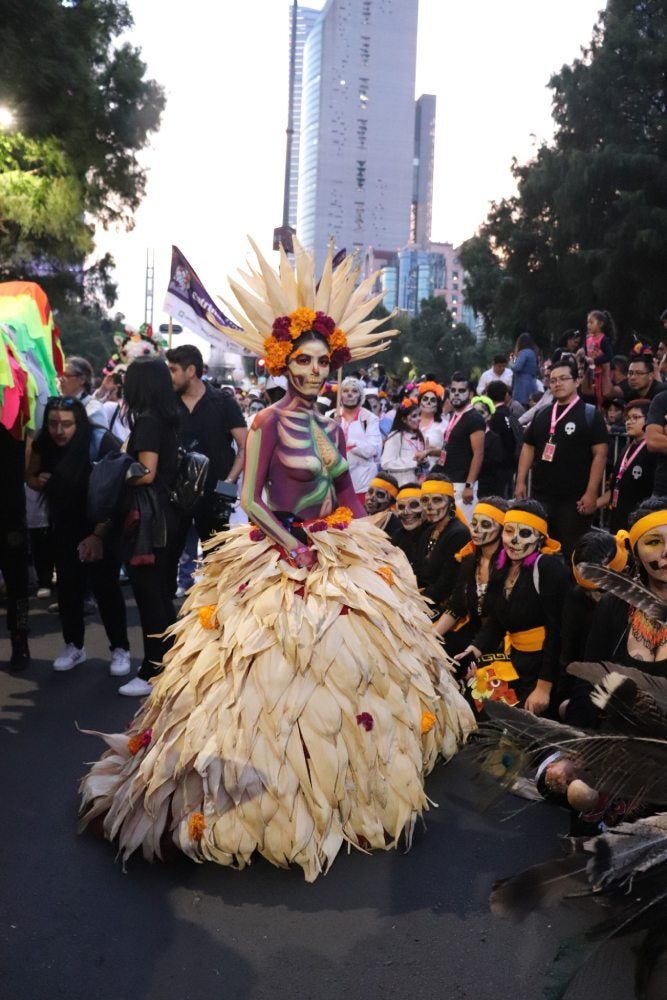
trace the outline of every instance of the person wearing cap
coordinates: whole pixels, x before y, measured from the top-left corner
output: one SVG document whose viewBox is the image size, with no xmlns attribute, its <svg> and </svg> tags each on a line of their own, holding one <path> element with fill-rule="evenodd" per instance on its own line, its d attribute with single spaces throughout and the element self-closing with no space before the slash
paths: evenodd
<svg viewBox="0 0 667 1000">
<path fill-rule="evenodd" d="M 366 491 L 378 469 L 382 451 L 382 438 L 378 416 L 363 407 L 366 387 L 361 380 L 350 376 L 343 379 L 340 386 L 339 407 L 329 412 L 328 416 L 341 426 L 345 440 L 347 458 L 354 488 L 361 504 L 363 505 Z"/>
<path fill-rule="evenodd" d="M 503 548 L 489 581 L 482 612 L 483 622 L 473 641 L 456 659 L 466 661 L 470 654 L 478 661 L 483 654 L 493 654 L 503 649 L 509 657 L 518 677 L 509 683 L 516 696 L 518 705 L 539 716 L 549 712 L 553 689 L 558 680 L 562 610 L 569 583 L 568 573 L 561 559 L 555 557 L 561 546 L 551 538 L 544 509 L 536 500 L 512 501 L 504 518 L 502 537 Z M 472 665 L 468 671 L 471 678 L 476 669 Z"/>
<path fill-rule="evenodd" d="M 422 517 L 425 526 L 417 541 L 413 567 L 421 592 L 436 605 L 432 610 L 433 617 L 440 616 L 453 591 L 460 566 L 456 559 L 456 554 L 470 539 L 470 532 L 461 513 L 457 510 L 454 485 L 448 477 L 441 473 L 430 473 L 421 488 Z"/>
</svg>

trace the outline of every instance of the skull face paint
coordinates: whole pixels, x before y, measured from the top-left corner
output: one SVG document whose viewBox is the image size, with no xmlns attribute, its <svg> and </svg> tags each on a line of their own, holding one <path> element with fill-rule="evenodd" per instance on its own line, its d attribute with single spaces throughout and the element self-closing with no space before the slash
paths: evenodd
<svg viewBox="0 0 667 1000">
<path fill-rule="evenodd" d="M 636 547 L 636 554 L 651 579 L 663 585 L 667 583 L 667 525 L 660 525 L 650 529 L 638 539 Z"/>
<path fill-rule="evenodd" d="M 499 523 L 485 514 L 481 514 L 473 513 L 470 524 L 470 530 L 473 543 L 479 547 L 487 545 L 497 541 L 501 533 L 502 527 Z"/>
<path fill-rule="evenodd" d="M 444 494 L 428 493 L 421 496 L 421 506 L 424 520 L 430 523 L 436 523 L 447 517 L 450 512 L 452 502 L 450 497 Z"/>
<path fill-rule="evenodd" d="M 407 531 L 411 531 L 418 527 L 422 522 L 422 507 L 420 498 L 412 497 L 397 501 L 396 508 L 397 513 L 402 525 Z"/>
<path fill-rule="evenodd" d="M 356 386 L 344 383 L 341 387 L 341 400 L 343 407 L 350 409 L 354 409 L 360 405 L 360 393 Z"/>
<path fill-rule="evenodd" d="M 468 384 L 464 382 L 452 382 L 449 392 L 452 407 L 455 411 L 463 408 L 468 404 L 470 396 L 470 390 Z"/>
<path fill-rule="evenodd" d="M 532 527 L 524 524 L 513 522 L 505 522 L 502 531 L 502 544 L 510 560 L 519 561 L 534 553 L 541 544 L 543 536 Z"/>
<path fill-rule="evenodd" d="M 286 375 L 290 386 L 294 393 L 304 399 L 313 400 L 318 396 L 330 370 L 330 361 L 328 348 L 323 342 L 317 339 L 304 341 L 288 359 Z"/>
<path fill-rule="evenodd" d="M 364 505 L 366 510 L 369 514 L 374 514 L 388 509 L 393 504 L 393 498 L 386 490 L 370 485 L 366 492 Z"/>
<path fill-rule="evenodd" d="M 420 396 L 420 405 L 424 415 L 430 415 L 434 414 L 437 408 L 437 395 L 433 392 L 428 391 Z"/>
</svg>

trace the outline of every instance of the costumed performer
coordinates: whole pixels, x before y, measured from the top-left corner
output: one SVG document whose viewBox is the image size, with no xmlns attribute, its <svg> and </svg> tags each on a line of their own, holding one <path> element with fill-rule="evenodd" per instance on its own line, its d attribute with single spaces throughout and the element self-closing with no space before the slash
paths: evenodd
<svg viewBox="0 0 667 1000">
<path fill-rule="evenodd" d="M 282 250 L 279 275 L 273 272 L 258 252 L 259 269 L 245 278 L 252 292 L 231 283 L 246 315 L 232 310 L 244 329 L 233 334 L 240 344 L 266 357 L 268 372 L 288 376 L 286 397 L 257 415 L 247 441 L 243 502 L 252 523 L 228 531 L 218 548 L 209 547 L 201 578 L 186 599 L 182 618 L 173 626 L 174 644 L 152 694 L 126 734 L 103 736 L 110 748 L 82 781 L 82 826 L 101 815 L 105 837 L 117 841 L 123 860 L 140 847 L 147 858 L 160 857 L 164 842 L 173 841 L 188 857 L 243 868 L 257 851 L 278 867 L 298 863 L 310 882 L 330 866 L 344 842 L 362 849 L 395 847 L 402 835 L 409 844 L 416 819 L 428 805 L 423 784 L 439 753 L 450 758 L 474 726 L 472 715 L 455 685 L 404 556 L 363 514 L 347 468 L 343 430 L 318 412 L 315 403 L 331 368 L 378 351 L 377 321 L 363 321 L 379 297 L 367 298 L 373 278 L 355 288 L 356 274 L 349 257 L 333 272 L 330 251 L 320 283 L 315 283 L 312 258 L 297 246 L 295 274 Z"/>
</svg>

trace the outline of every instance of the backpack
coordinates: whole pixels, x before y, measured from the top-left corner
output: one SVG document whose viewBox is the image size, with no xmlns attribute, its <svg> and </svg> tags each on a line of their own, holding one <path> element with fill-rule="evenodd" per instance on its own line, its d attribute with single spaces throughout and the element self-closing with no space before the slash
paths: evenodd
<svg viewBox="0 0 667 1000">
<path fill-rule="evenodd" d="M 144 465 L 125 452 L 111 451 L 98 461 L 94 462 L 90 475 L 88 488 L 87 509 L 89 519 L 95 524 L 103 523 L 125 513 L 124 500 L 124 489 L 127 479 L 140 477 L 148 471 Z"/>
<path fill-rule="evenodd" d="M 203 492 L 210 462 L 208 457 L 199 452 L 178 447 L 178 465 L 176 475 L 171 489 L 170 498 L 173 505 L 184 512 L 190 511 Z"/>
</svg>

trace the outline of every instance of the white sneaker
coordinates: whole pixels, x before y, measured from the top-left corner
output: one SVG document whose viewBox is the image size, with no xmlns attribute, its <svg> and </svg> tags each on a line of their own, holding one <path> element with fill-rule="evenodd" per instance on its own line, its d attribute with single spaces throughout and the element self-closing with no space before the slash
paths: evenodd
<svg viewBox="0 0 667 1000">
<path fill-rule="evenodd" d="M 152 685 L 138 676 L 136 676 L 130 681 L 119 688 L 118 693 L 125 696 L 134 697 L 146 697 L 152 693 L 153 689 Z"/>
<path fill-rule="evenodd" d="M 131 659 L 129 650 L 121 648 L 113 648 L 109 668 L 109 672 L 111 676 L 125 676 L 130 672 L 131 666 Z"/>
<path fill-rule="evenodd" d="M 36 592 L 36 597 L 40 599 L 43 598 L 47 598 L 51 596 L 51 589 L 48 587 L 39 587 Z"/>
<path fill-rule="evenodd" d="M 69 643 L 65 647 L 60 655 L 54 660 L 53 665 L 54 671 L 63 672 L 71 670 L 77 665 L 86 661 L 87 657 L 85 648 L 78 648 L 73 643 Z"/>
<path fill-rule="evenodd" d="M 179 599 L 184 597 L 185 596 L 187 591 L 185 586 L 178 586 L 175 593 L 175 597 Z"/>
</svg>

